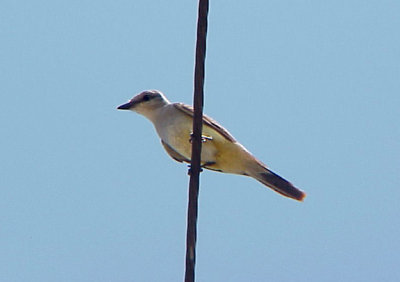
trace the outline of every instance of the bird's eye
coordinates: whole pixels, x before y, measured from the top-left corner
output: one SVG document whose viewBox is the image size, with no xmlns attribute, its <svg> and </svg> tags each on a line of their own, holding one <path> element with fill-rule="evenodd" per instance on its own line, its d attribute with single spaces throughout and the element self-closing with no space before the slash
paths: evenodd
<svg viewBox="0 0 400 282">
<path fill-rule="evenodd" d="M 150 96 L 148 95 L 144 95 L 143 97 L 143 101 L 149 101 L 150 100 Z"/>
</svg>

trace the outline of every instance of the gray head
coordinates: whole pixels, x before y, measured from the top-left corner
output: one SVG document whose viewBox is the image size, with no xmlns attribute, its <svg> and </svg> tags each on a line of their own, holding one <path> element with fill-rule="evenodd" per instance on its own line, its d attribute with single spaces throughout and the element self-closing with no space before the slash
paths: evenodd
<svg viewBox="0 0 400 282">
<path fill-rule="evenodd" d="M 161 91 L 155 90 L 146 90 L 135 96 L 125 104 L 120 105 L 117 109 L 124 110 L 129 110 L 134 111 L 147 117 L 150 117 L 154 111 L 170 103 Z"/>
</svg>

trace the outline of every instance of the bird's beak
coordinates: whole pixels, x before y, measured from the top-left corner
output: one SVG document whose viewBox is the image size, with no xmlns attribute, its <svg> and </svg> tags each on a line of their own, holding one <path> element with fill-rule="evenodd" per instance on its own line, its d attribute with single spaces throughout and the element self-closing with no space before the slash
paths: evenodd
<svg viewBox="0 0 400 282">
<path fill-rule="evenodd" d="M 128 110 L 133 107 L 134 103 L 132 101 L 128 101 L 130 102 L 121 105 L 117 107 L 117 109 L 122 110 Z"/>
</svg>

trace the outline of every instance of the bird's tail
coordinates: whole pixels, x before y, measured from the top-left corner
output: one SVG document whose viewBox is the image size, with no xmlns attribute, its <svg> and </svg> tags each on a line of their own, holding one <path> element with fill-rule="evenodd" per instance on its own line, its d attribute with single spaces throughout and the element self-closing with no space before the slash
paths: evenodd
<svg viewBox="0 0 400 282">
<path fill-rule="evenodd" d="M 259 164 L 258 168 L 248 173 L 249 175 L 270 188 L 271 188 L 282 195 L 302 202 L 306 195 L 303 191 L 297 188 L 291 183 L 273 172 L 263 165 Z"/>
</svg>

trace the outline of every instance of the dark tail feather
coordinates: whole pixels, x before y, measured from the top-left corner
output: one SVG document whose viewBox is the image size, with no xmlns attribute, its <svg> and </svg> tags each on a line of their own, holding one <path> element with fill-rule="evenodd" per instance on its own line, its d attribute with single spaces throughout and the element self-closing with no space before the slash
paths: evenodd
<svg viewBox="0 0 400 282">
<path fill-rule="evenodd" d="M 268 169 L 265 169 L 265 172 L 258 173 L 257 177 L 255 177 L 256 179 L 265 185 L 273 189 L 284 196 L 295 199 L 302 202 L 306 195 L 305 193 L 283 178 Z"/>
</svg>

